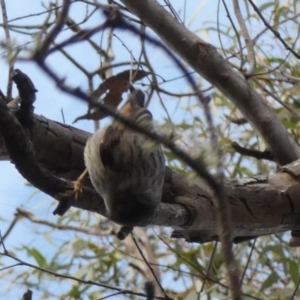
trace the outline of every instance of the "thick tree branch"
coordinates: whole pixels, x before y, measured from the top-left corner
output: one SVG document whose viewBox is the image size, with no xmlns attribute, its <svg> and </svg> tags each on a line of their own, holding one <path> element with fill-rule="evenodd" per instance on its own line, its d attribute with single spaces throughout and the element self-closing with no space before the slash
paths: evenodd
<svg viewBox="0 0 300 300">
<path fill-rule="evenodd" d="M 225 181 L 225 195 L 230 204 L 232 213 L 233 235 L 235 241 L 242 241 L 253 237 L 277 233 L 294 229 L 300 230 L 300 185 L 297 178 L 300 174 L 300 161 L 296 161 L 290 166 L 286 166 L 280 171 L 272 176 L 257 176 L 253 178 Z M 168 226 L 175 228 L 174 237 L 182 237 L 194 242 L 206 242 L 218 240 L 216 216 L 216 209 L 213 203 L 211 194 L 201 182 L 193 182 L 184 175 L 171 170 L 167 167 L 162 202 L 153 225 Z M 36 161 L 48 169 L 66 179 L 70 178 L 70 172 L 61 172 L 61 170 L 71 170 L 74 165 L 75 171 L 74 176 L 82 171 L 76 168 L 72 159 L 59 159 L 69 155 L 69 148 L 56 146 L 49 151 L 46 145 L 52 141 L 49 137 L 55 125 L 56 141 L 62 141 L 68 134 L 74 137 L 80 136 L 82 141 L 88 139 L 89 133 L 81 131 L 79 135 L 76 129 L 39 117 L 35 116 L 35 121 L 43 131 L 41 135 L 37 129 L 31 132 L 31 142 L 36 154 Z M 28 168 L 21 167 L 21 172 L 25 171 L 23 176 L 34 184 L 35 177 L 27 177 L 27 172 L 31 173 L 32 168 L 39 168 L 30 164 L 30 159 L 37 164 L 28 144 L 30 143 L 21 126 L 12 114 L 8 114 L 5 106 L 1 103 L 0 115 L 0 131 L 7 141 L 7 150 L 12 153 L 12 160 L 16 163 L 15 156 L 26 164 L 29 164 Z M 50 178 L 50 185 L 44 188 L 42 183 L 37 187 L 59 200 L 63 199 L 72 206 L 105 215 L 105 211 L 103 201 L 95 191 L 85 186 L 81 197 L 77 202 L 73 202 L 73 185 L 56 177 L 53 182 Z M 77 166 L 83 166 L 83 153 L 84 143 L 77 143 L 76 150 L 78 156 Z M 6 151 L 0 142 L 0 153 Z M 41 124 L 51 124 L 51 126 L 42 127 Z M 69 136 L 66 140 L 73 140 Z M 26 137 L 27 142 L 22 141 Z M 49 186 L 53 188 L 49 190 Z"/>
<path fill-rule="evenodd" d="M 10 111 L 4 101 L 0 98 L 0 132 L 4 141 L 11 160 L 22 176 L 37 188 L 54 198 L 60 201 L 60 206 L 56 213 L 61 214 L 74 202 L 73 189 L 73 184 L 55 176 L 48 170 L 42 167 L 38 162 L 34 153 L 33 147 L 20 123 Z M 105 213 L 104 205 L 102 199 L 97 196 L 91 189 L 85 187 L 85 192 L 88 197 L 96 198 L 98 202 L 97 210 L 101 210 L 104 215 Z M 74 206 L 81 207 L 80 203 L 75 203 Z M 85 206 L 84 203 L 82 209 Z"/>
<path fill-rule="evenodd" d="M 53 176 L 50 172 L 42 168 L 37 164 L 32 147 L 20 123 L 9 110 L 4 101 L 0 98 L 0 128 L 2 136 L 4 140 L 11 159 L 20 173 L 30 182 L 37 182 L 36 187 L 49 194 L 54 190 L 61 192 L 64 190 L 64 184 Z M 42 178 L 45 180 L 37 180 Z"/>
<path fill-rule="evenodd" d="M 124 5 L 143 22 L 153 30 L 159 37 L 197 72 L 212 84 L 222 91 L 227 98 L 240 110 L 245 117 L 256 129 L 264 139 L 268 147 L 272 152 L 277 162 L 282 165 L 292 162 L 300 157 L 300 150 L 298 146 L 290 137 L 284 127 L 267 104 L 257 92 L 253 89 L 242 75 L 234 70 L 232 68 L 226 60 L 221 57 L 216 48 L 202 40 L 197 36 L 175 20 L 169 13 L 154 0 L 134 1 L 136 0 L 121 0 Z"/>
</svg>

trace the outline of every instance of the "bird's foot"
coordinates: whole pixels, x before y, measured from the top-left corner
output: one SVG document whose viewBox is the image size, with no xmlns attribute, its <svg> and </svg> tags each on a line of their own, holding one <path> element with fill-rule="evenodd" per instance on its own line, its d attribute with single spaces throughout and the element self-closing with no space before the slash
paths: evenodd
<svg viewBox="0 0 300 300">
<path fill-rule="evenodd" d="M 74 196 L 76 202 L 79 198 L 82 192 L 82 189 L 83 183 L 88 174 L 88 170 L 86 168 L 85 171 L 78 177 L 76 181 L 73 182 L 74 186 Z"/>
</svg>

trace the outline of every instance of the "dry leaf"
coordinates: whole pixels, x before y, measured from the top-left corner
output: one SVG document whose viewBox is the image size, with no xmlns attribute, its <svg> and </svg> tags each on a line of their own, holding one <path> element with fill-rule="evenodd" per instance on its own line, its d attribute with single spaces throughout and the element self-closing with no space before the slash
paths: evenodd
<svg viewBox="0 0 300 300">
<path fill-rule="evenodd" d="M 101 101 L 103 104 L 112 109 L 116 109 L 122 100 L 122 94 L 129 89 L 131 83 L 135 82 L 141 79 L 150 74 L 151 73 L 141 70 L 127 70 L 109 78 L 99 85 L 99 87 L 91 94 L 91 98 L 95 101 L 98 101 L 105 93 L 105 97 Z M 75 119 L 74 123 L 80 120 L 86 119 L 93 120 L 100 120 L 109 115 L 100 108 L 91 108 L 94 110 L 89 109 L 88 113 Z M 132 73 L 132 78 L 129 77 Z"/>
</svg>

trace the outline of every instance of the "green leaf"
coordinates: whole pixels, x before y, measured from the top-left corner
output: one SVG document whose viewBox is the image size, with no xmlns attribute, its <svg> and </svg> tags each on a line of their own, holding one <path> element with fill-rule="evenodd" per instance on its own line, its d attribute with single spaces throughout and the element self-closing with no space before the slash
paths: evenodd
<svg viewBox="0 0 300 300">
<path fill-rule="evenodd" d="M 263 283 L 260 289 L 260 291 L 264 291 L 265 289 L 270 287 L 271 286 L 275 283 L 276 283 L 279 277 L 278 277 L 277 273 L 274 272 L 273 271 Z"/>
<path fill-rule="evenodd" d="M 261 257 L 266 256 L 264 255 L 268 252 L 272 252 L 276 254 L 280 257 L 281 257 L 281 258 L 285 256 L 281 245 L 270 245 L 265 247 L 260 255 Z"/>
<path fill-rule="evenodd" d="M 192 128 L 193 128 L 193 126 L 184 122 L 184 123 L 179 124 L 178 127 L 184 129 L 182 130 L 186 130 Z"/>
<path fill-rule="evenodd" d="M 34 258 L 38 265 L 39 266 L 45 268 L 47 267 L 47 262 L 44 256 L 35 248 L 29 248 L 25 247 L 26 251 L 27 251 L 28 255 Z"/>
<path fill-rule="evenodd" d="M 264 10 L 268 8 L 268 7 L 272 7 L 274 5 L 274 1 L 270 1 L 270 2 L 265 3 L 259 7 L 259 10 L 262 14 L 263 10 Z"/>
<path fill-rule="evenodd" d="M 294 261 L 290 260 L 289 265 L 289 274 L 290 274 L 293 281 L 295 285 L 297 285 L 299 280 L 299 267 L 298 263 L 297 263 Z"/>
</svg>

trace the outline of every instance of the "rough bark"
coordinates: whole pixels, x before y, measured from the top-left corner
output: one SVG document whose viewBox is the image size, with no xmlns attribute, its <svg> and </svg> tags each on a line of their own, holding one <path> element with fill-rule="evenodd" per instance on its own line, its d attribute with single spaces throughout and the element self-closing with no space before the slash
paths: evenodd
<svg viewBox="0 0 300 300">
<path fill-rule="evenodd" d="M 235 241 L 242 241 L 252 237 L 266 235 L 294 229 L 300 230 L 300 185 L 298 181 L 300 173 L 300 160 L 282 168 L 272 176 L 258 176 L 251 178 L 237 180 L 225 181 L 225 193 L 231 207 L 234 230 L 233 234 Z M 189 241 L 198 242 L 206 242 L 218 240 L 216 217 L 216 209 L 212 201 L 211 193 L 200 181 L 188 179 L 186 175 L 174 171 L 167 168 L 166 173 L 162 203 L 155 219 L 152 224 L 164 226 L 170 226 L 174 228 L 173 237 L 183 237 Z M 75 179 L 83 169 L 83 152 L 84 144 L 89 135 L 89 133 L 47 119 L 39 116 L 34 116 L 34 123 L 37 127 L 30 130 L 30 136 L 37 160 L 46 170 L 66 180 Z M 73 198 L 72 183 L 65 181 L 62 192 L 62 186 L 48 194 L 62 202 L 66 202 L 73 206 L 105 215 L 105 210 L 101 197 L 87 185 L 80 199 L 76 203 Z M 3 140 L 0 138 L 0 153 L 7 153 Z M 8 128 L 12 129 L 14 125 L 10 123 L 5 126 L 0 125 L 0 129 L 2 133 Z M 19 146 L 9 151 L 20 151 Z M 1 160 L 9 157 L 2 155 Z M 1 113 L 0 119 L 4 120 Z"/>
</svg>

